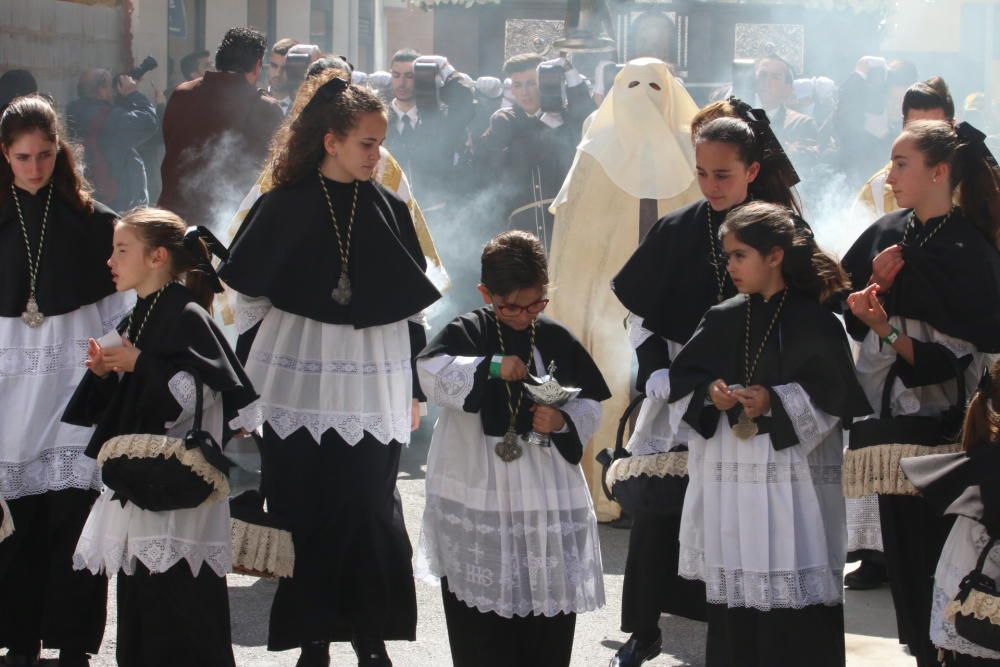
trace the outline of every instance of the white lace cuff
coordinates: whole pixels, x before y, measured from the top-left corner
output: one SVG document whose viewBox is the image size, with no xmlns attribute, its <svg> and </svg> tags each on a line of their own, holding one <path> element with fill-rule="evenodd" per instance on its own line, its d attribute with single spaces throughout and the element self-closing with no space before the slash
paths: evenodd
<svg viewBox="0 0 1000 667">
<path fill-rule="evenodd" d="M 476 370 L 486 357 L 455 357 L 447 355 L 440 355 L 418 361 L 417 371 L 420 384 L 429 401 L 443 407 L 459 410 L 463 410 L 466 399 L 474 387 Z"/>
<path fill-rule="evenodd" d="M 181 408 L 181 412 L 177 419 L 167 425 L 168 429 L 194 417 L 196 404 L 196 384 L 193 376 L 186 371 L 179 371 L 168 380 L 168 388 L 174 399 Z M 214 402 L 216 393 L 208 388 L 203 386 L 203 412 Z"/>
<path fill-rule="evenodd" d="M 237 294 L 236 303 L 236 310 L 235 321 L 238 335 L 242 335 L 261 322 L 270 310 L 272 306 L 269 300 L 265 297 L 249 297 L 241 294 Z"/>
<path fill-rule="evenodd" d="M 592 439 L 599 427 L 602 413 L 600 403 L 592 399 L 572 399 L 559 409 L 568 416 L 576 430 L 579 440 L 585 446 Z"/>
<path fill-rule="evenodd" d="M 839 423 L 839 418 L 829 415 L 815 407 L 805 390 L 797 382 L 784 385 L 777 385 L 772 388 L 780 400 L 792 424 L 800 445 L 810 449 L 824 439 Z"/>
<path fill-rule="evenodd" d="M 629 340 L 633 350 L 637 349 L 647 340 L 653 336 L 653 332 L 643 327 L 644 319 L 632 313 L 630 313 L 627 319 L 627 328 Z"/>
</svg>

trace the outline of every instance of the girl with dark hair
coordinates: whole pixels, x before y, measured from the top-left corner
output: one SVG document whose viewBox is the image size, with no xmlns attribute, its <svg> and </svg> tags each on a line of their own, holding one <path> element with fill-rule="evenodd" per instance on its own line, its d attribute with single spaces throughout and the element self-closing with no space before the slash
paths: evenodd
<svg viewBox="0 0 1000 667">
<path fill-rule="evenodd" d="M 280 580 L 272 608 L 268 645 L 271 650 L 301 649 L 298 666 L 328 665 L 330 641 L 352 641 L 360 666 L 391 665 L 383 644 L 386 639 L 415 639 L 416 611 L 410 547 L 395 486 L 401 449 L 419 422 L 419 391 L 410 363 L 426 342 L 422 311 L 440 296 L 425 274 L 426 265 L 406 203 L 372 180 L 388 124 L 383 104 L 373 93 L 334 77 L 322 85 L 274 147 L 272 165 L 274 188 L 261 196 L 248 214 L 219 273 L 237 293 L 238 350 L 261 397 L 257 420 L 243 424 L 248 431 L 263 423 L 262 490 L 270 511 L 290 521 L 295 551 L 294 575 Z"/>
<path fill-rule="evenodd" d="M 87 654 L 98 652 L 106 621 L 106 579 L 72 571 L 72 552 L 101 483 L 97 467 L 84 453 L 90 430 L 60 423 L 58 417 L 84 372 L 83 362 L 87 339 L 111 329 L 128 307 L 128 297 L 116 294 L 105 263 L 111 252 L 115 213 L 90 199 L 52 105 L 40 96 L 15 98 L 0 117 L 0 264 L 0 424 L 0 494 L 6 499 L 17 531 L 0 545 L 0 583 L 5 603 L 0 606 L 0 646 L 8 647 L 8 663 L 36 665 L 41 646 L 60 649 L 61 664 L 76 667 L 87 664 Z"/>
<path fill-rule="evenodd" d="M 206 430 L 217 443 L 222 442 L 227 423 L 256 399 L 253 388 L 208 310 L 219 284 L 204 244 L 175 213 L 151 208 L 132 211 L 116 223 L 113 251 L 107 263 L 118 292 L 134 290 L 139 298 L 134 310 L 109 335 L 88 342 L 86 364 L 89 369 L 62 417 L 68 423 L 97 427 L 86 450 L 88 457 L 105 459 L 111 448 L 131 446 L 130 457 L 144 452 L 136 446 L 145 434 L 183 439 L 193 428 Z M 233 667 L 226 574 L 231 570 L 228 494 L 214 494 L 197 507 L 154 511 L 124 492 L 106 488 L 95 504 L 81 533 L 73 559 L 74 568 L 109 577 L 117 574 L 117 663 L 123 667 L 162 667 L 179 663 L 196 667 Z M 203 391 L 202 406 L 195 405 L 198 391 Z M 221 471 L 201 472 L 219 478 Z"/>
<path fill-rule="evenodd" d="M 750 113 L 747 106 L 735 98 L 705 108 L 696 116 L 692 126 L 699 186 L 706 199 L 672 213 L 658 221 L 613 281 L 612 290 L 629 312 L 629 337 L 638 359 L 637 389 L 647 396 L 627 448 L 635 457 L 685 451 L 687 444 L 664 437 L 671 361 L 689 338 L 707 309 L 736 294 L 736 288 L 726 274 L 718 231 L 728 212 L 757 196 L 778 204 L 793 204 L 795 176 L 777 141 L 768 142 L 769 129 L 761 125 L 756 133 L 740 115 Z M 681 507 L 665 512 L 662 507 L 633 513 L 622 603 L 622 630 L 632 634 L 613 660 L 612 667 L 637 667 L 661 652 L 662 639 L 658 624 L 661 611 L 698 620 L 705 620 L 705 593 L 703 583 L 677 577 L 678 538 Z M 768 144 L 768 158 L 760 163 Z M 763 180 L 769 187 L 757 187 Z"/>
<path fill-rule="evenodd" d="M 965 396 L 970 395 L 981 377 L 989 355 L 1000 351 L 1000 256 L 997 252 L 997 229 L 1000 224 L 1000 174 L 978 131 L 963 123 L 956 127 L 944 121 L 918 121 L 908 124 L 893 145 L 889 182 L 902 209 L 879 219 L 859 237 L 842 262 L 858 291 L 846 299 L 845 318 L 849 333 L 861 343 L 857 364 L 858 376 L 878 414 L 880 437 L 861 436 L 874 427 L 857 425 L 845 463 L 844 486 L 846 495 L 856 497 L 877 493 L 885 559 L 901 636 L 921 667 L 937 665 L 937 654 L 928 632 L 932 601 L 931 581 L 951 520 L 939 517 L 924 500 L 906 488 L 882 480 L 898 479 L 898 456 L 932 454 L 953 449 Z M 916 416 L 933 423 L 916 430 L 908 426 Z"/>
<path fill-rule="evenodd" d="M 600 426 L 601 402 L 611 395 L 596 364 L 572 333 L 542 313 L 548 304 L 548 270 L 543 245 L 531 234 L 511 230 L 489 240 L 482 253 L 482 279 L 478 289 L 485 305 L 450 322 L 422 353 L 416 367 L 429 400 L 442 408 L 428 454 L 426 504 L 416 564 L 418 577 L 440 582 L 454 667 L 569 667 L 577 614 L 594 610 L 604 604 L 603 573 L 596 515 L 580 464 L 586 444 Z M 581 390 L 559 407 L 533 403 L 522 381 L 551 373 L 562 386 Z"/>
<path fill-rule="evenodd" d="M 819 249 L 810 231 L 796 225 L 788 208 L 755 201 L 730 213 L 719 231 L 732 282 L 741 294 L 708 310 L 697 330 L 670 365 L 670 438 L 689 444 L 689 482 L 681 520 L 679 574 L 706 582 L 708 629 L 706 660 L 707 667 L 789 667 L 844 666 L 845 662 L 842 570 L 846 553 L 844 504 L 839 485 L 842 450 L 842 422 L 871 411 L 854 375 L 852 357 L 840 322 L 821 302 L 848 284 L 838 263 Z"/>
</svg>

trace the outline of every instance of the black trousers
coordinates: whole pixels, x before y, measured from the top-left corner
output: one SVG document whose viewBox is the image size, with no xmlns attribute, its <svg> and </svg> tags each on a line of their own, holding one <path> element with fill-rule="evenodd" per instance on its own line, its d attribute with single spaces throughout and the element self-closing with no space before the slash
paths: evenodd
<svg viewBox="0 0 1000 667">
<path fill-rule="evenodd" d="M 943 667 L 995 667 L 1000 666 L 1000 660 L 979 658 L 952 652 L 945 652 Z"/>
<path fill-rule="evenodd" d="M 294 576 L 280 579 L 271 610 L 268 643 L 269 650 L 289 650 L 314 641 L 349 641 L 354 637 L 393 640 L 414 640 L 416 631 L 416 596 L 411 564 L 412 550 L 403 520 L 401 500 L 395 488 L 401 445 L 395 441 L 385 446 L 367 434 L 354 446 L 349 445 L 333 430 L 325 432 L 319 445 L 303 428 L 282 440 L 265 424 L 262 448 L 262 487 L 272 512 L 290 521 L 295 551 Z"/>
<path fill-rule="evenodd" d="M 894 604 L 901 643 L 905 643 L 920 667 L 938 667 L 937 650 L 930 640 L 930 619 L 932 604 L 934 575 L 942 549 L 954 521 L 953 517 L 943 517 L 931 509 L 924 499 L 919 497 L 878 495 L 887 574 Z"/>
<path fill-rule="evenodd" d="M 621 628 L 624 632 L 649 634 L 657 631 L 660 616 L 662 612 L 702 621 L 706 619 L 705 587 L 703 582 L 687 580 L 678 575 L 680 516 L 668 516 L 638 511 L 633 517 L 624 577 Z"/>
<path fill-rule="evenodd" d="M 14 533 L 0 544 L 0 646 L 17 649 L 30 648 L 40 641 L 47 647 L 73 652 L 97 653 L 103 637 L 107 605 L 107 577 L 93 575 L 87 571 L 74 571 L 72 564 L 75 548 L 97 493 L 91 490 L 67 489 L 7 501 L 15 527 Z"/>
<path fill-rule="evenodd" d="M 458 599 L 447 587 L 447 579 L 443 579 L 441 584 L 446 622 L 454 667 L 569 667 L 575 631 L 576 614 L 558 614 L 552 617 L 536 616 L 505 618 L 493 612 L 481 612 Z"/>
<path fill-rule="evenodd" d="M 179 664 L 188 667 L 234 667 L 230 623 L 230 614 L 226 579 L 217 575 L 209 566 L 203 564 L 197 576 L 193 575 L 188 562 L 182 561 L 163 573 L 151 574 L 145 566 L 137 562 L 134 575 L 117 574 L 118 623 L 116 656 L 119 667 L 172 667 Z"/>
<path fill-rule="evenodd" d="M 814 605 L 800 609 L 777 609 L 766 612 L 744 608 L 729 608 L 724 605 L 708 604 L 706 667 L 843 667 L 846 663 L 843 606 Z"/>
</svg>

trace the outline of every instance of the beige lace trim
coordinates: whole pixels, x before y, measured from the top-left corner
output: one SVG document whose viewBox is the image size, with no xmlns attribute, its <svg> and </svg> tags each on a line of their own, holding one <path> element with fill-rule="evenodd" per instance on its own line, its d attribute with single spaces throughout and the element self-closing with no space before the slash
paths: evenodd
<svg viewBox="0 0 1000 667">
<path fill-rule="evenodd" d="M 175 458 L 214 488 L 205 503 L 228 501 L 230 489 L 227 477 L 207 461 L 199 449 L 187 449 L 182 439 L 163 435 L 143 434 L 131 434 L 113 437 L 104 443 L 98 456 L 98 463 L 103 465 L 107 460 L 124 456 L 130 458 Z"/>
<path fill-rule="evenodd" d="M 609 488 L 618 482 L 643 475 L 654 477 L 676 476 L 682 477 L 687 475 L 688 452 L 683 451 L 634 456 L 615 460 L 609 468 L 606 479 Z"/>
<path fill-rule="evenodd" d="M 291 577 L 294 570 L 294 547 L 291 533 L 287 531 L 248 523 L 237 519 L 231 519 L 232 562 L 234 572 L 267 578 L 280 577 Z"/>
<path fill-rule="evenodd" d="M 2 497 L 0 497 L 0 512 L 2 512 L 3 517 L 0 523 L 0 542 L 13 533 L 14 527 L 12 517 L 9 508 Z"/>
<path fill-rule="evenodd" d="M 883 444 L 845 452 L 842 473 L 842 481 L 844 496 L 850 498 L 861 498 L 874 494 L 914 496 L 919 495 L 918 489 L 911 484 L 901 469 L 900 462 L 903 458 L 950 453 L 961 451 L 961 445 L 956 443 L 936 446 L 926 446 L 910 444 Z"/>
<path fill-rule="evenodd" d="M 960 613 L 965 616 L 972 616 L 980 620 L 987 620 L 992 624 L 1000 626 L 1000 597 L 989 595 L 977 590 L 973 590 L 963 604 L 956 600 L 952 600 L 946 608 L 944 613 L 946 621 L 954 623 L 956 614 Z"/>
</svg>

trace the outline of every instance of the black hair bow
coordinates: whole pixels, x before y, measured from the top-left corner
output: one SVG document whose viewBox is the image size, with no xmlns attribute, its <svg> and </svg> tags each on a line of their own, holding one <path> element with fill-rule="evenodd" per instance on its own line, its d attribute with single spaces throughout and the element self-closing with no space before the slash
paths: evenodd
<svg viewBox="0 0 1000 667">
<path fill-rule="evenodd" d="M 989 164 L 992 169 L 998 169 L 998 162 L 985 143 L 987 137 L 984 133 L 967 122 L 961 122 L 956 127 L 956 133 L 961 142 L 971 147 Z"/>
<path fill-rule="evenodd" d="M 992 395 L 993 389 L 993 379 L 988 366 L 984 371 L 979 383 L 978 388 L 979 392 L 988 398 Z"/>
<path fill-rule="evenodd" d="M 191 270 L 203 273 L 211 283 L 213 291 L 217 294 L 223 292 L 224 288 L 211 262 L 212 255 L 224 261 L 228 260 L 229 252 L 225 245 L 205 226 L 188 227 L 184 237 L 184 246 L 192 260 L 193 265 Z M 199 241 L 203 241 L 211 256 L 205 258 L 201 250 Z"/>
<path fill-rule="evenodd" d="M 319 88 L 303 109 L 304 114 L 317 100 L 328 101 L 335 99 L 345 92 L 351 83 L 339 77 L 333 77 Z"/>
<path fill-rule="evenodd" d="M 739 117 L 748 123 L 756 136 L 763 158 L 773 163 L 774 167 L 778 169 L 786 175 L 786 184 L 790 187 L 797 185 L 801 180 L 791 161 L 774 132 L 766 112 L 762 109 L 754 109 L 747 103 L 736 97 L 730 97 L 728 101 L 736 110 Z"/>
</svg>

